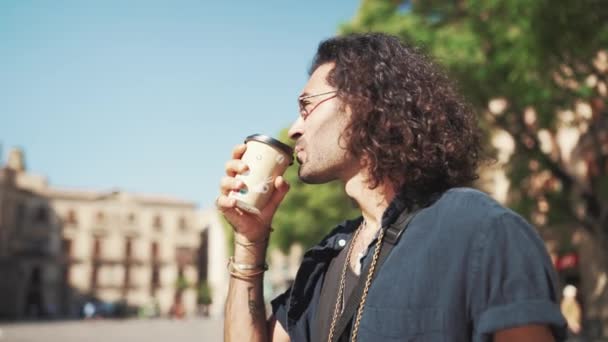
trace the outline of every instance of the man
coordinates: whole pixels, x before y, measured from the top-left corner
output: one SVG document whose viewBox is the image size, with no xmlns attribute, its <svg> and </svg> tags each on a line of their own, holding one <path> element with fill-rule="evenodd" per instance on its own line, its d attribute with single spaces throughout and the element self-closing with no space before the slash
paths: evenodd
<svg viewBox="0 0 608 342">
<path fill-rule="evenodd" d="M 232 274 L 225 315 L 225 341 L 326 341 L 330 340 L 389 341 L 553 341 L 563 339 L 565 323 L 557 305 L 555 276 L 543 243 L 533 228 L 517 215 L 478 191 L 462 187 L 475 179 L 480 152 L 480 139 L 474 116 L 439 69 L 419 50 L 388 35 L 372 33 L 333 38 L 321 43 L 313 62 L 310 77 L 300 97 L 300 116 L 289 130 L 290 137 L 295 140 L 300 179 L 313 185 L 339 179 L 344 183 L 346 192 L 359 206 L 363 217 L 341 224 L 306 253 L 292 287 L 272 302 L 273 314 L 266 320 L 262 290 L 265 254 L 273 215 L 290 187 L 281 176 L 274 181 L 275 191 L 269 204 L 258 217 L 238 211 L 234 200 L 226 195 L 244 186 L 235 176 L 248 168 L 240 159 L 247 146 L 237 145 L 226 167 L 227 176 L 221 180 L 221 194 L 215 203 L 235 230 L 234 262 L 247 272 Z M 375 275 L 373 270 L 386 228 L 396 221 L 402 212 L 415 213 L 407 228 Z M 362 280 L 372 280 L 356 299 L 357 310 L 344 334 L 336 330 L 353 289 Z"/>
</svg>

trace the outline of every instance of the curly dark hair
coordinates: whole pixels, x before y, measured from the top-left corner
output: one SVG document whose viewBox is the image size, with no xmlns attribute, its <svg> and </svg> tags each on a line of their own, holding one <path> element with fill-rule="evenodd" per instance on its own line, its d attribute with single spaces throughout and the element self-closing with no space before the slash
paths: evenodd
<svg viewBox="0 0 608 342">
<path fill-rule="evenodd" d="M 399 194 L 419 197 L 443 191 L 453 187 L 467 185 L 478 178 L 477 167 L 480 161 L 480 147 L 481 134 L 474 114 L 442 70 L 419 48 L 401 41 L 396 37 L 381 33 L 364 33 L 334 37 L 320 43 L 310 70 L 310 75 L 321 65 L 327 63 L 335 64 L 327 79 L 328 83 L 337 88 L 339 98 L 344 106 L 348 106 L 352 112 L 352 119 L 343 134 L 348 142 L 347 149 L 353 156 L 367 160 L 370 172 L 370 187 L 374 188 L 388 180 Z"/>
</svg>

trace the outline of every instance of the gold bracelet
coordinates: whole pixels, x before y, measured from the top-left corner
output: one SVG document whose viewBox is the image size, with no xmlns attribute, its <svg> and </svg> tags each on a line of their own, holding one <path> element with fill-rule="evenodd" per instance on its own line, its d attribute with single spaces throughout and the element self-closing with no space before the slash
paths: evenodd
<svg viewBox="0 0 608 342">
<path fill-rule="evenodd" d="M 265 270 L 263 271 L 268 270 L 268 266 L 266 262 L 260 265 L 249 264 L 239 263 L 236 262 L 233 256 L 232 255 L 229 259 L 229 266 L 233 266 L 231 267 L 239 271 L 243 271 L 260 270 L 260 269 Z"/>
<path fill-rule="evenodd" d="M 264 239 L 259 241 L 249 242 L 246 243 L 238 241 L 235 237 L 235 243 L 238 245 L 245 247 L 249 247 L 254 246 L 260 244 L 266 243 L 270 240 L 269 239 L 268 237 Z"/>
<path fill-rule="evenodd" d="M 237 240 L 236 235 L 235 237 L 235 243 L 241 246 L 245 247 L 249 247 L 264 243 L 267 243 L 269 240 L 269 236 L 268 236 L 264 239 L 259 241 L 245 242 L 241 242 Z M 271 233 L 275 230 L 271 227 L 270 226 L 269 232 Z"/>
<path fill-rule="evenodd" d="M 249 280 L 254 279 L 257 277 L 255 276 L 261 275 L 265 272 L 264 270 L 260 270 L 260 271 L 249 274 L 245 274 L 234 271 L 230 271 L 229 273 L 232 277 L 243 280 Z"/>
<path fill-rule="evenodd" d="M 263 274 L 268 268 L 266 263 L 261 266 L 257 265 L 241 264 L 234 264 L 234 258 L 230 257 L 227 267 L 230 275 L 236 278 L 244 280 L 248 280 L 253 279 L 257 276 Z M 239 269 L 238 266 L 241 266 L 246 269 Z"/>
</svg>

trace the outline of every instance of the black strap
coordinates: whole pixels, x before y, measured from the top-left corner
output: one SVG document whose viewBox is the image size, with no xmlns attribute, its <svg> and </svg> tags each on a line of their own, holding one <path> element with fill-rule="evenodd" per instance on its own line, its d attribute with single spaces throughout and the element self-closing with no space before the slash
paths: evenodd
<svg viewBox="0 0 608 342">
<path fill-rule="evenodd" d="M 402 212 L 395 222 L 386 228 L 385 235 L 382 242 L 380 251 L 372 279 L 375 277 L 386 258 L 393 248 L 419 209 L 410 210 L 406 210 Z M 338 341 L 351 321 L 359 305 L 363 292 L 367 278 L 367 274 L 371 265 L 370 261 L 360 273 L 359 281 L 356 286 L 352 291 L 345 305 L 342 315 L 337 323 L 334 335 L 334 341 Z"/>
</svg>

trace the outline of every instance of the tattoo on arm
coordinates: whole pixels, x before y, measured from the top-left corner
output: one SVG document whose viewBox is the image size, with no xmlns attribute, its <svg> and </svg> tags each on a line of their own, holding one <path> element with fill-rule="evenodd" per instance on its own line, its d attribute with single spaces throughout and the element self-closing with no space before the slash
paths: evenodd
<svg viewBox="0 0 608 342">
<path fill-rule="evenodd" d="M 255 324 L 259 320 L 264 320 L 264 308 L 263 304 L 259 300 L 255 298 L 255 289 L 252 287 L 248 287 L 248 304 L 249 312 L 252 318 L 252 320 Z"/>
</svg>

